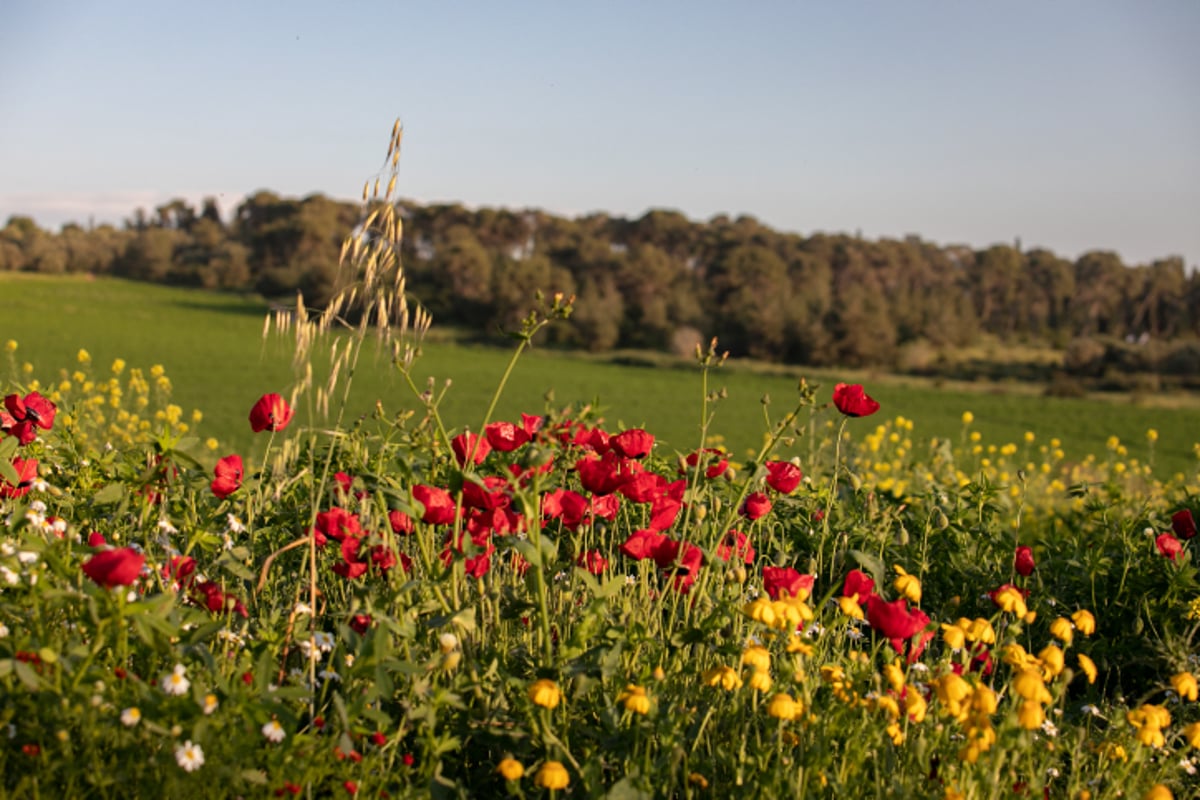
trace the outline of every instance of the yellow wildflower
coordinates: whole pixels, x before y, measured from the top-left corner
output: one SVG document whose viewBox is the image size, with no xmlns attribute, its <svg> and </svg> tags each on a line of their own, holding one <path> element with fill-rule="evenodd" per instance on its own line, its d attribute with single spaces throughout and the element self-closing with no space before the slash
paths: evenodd
<svg viewBox="0 0 1200 800">
<path fill-rule="evenodd" d="M 618 698 L 618 702 L 620 702 L 624 705 L 625 709 L 631 712 L 644 715 L 648 713 L 650 709 L 650 700 L 644 687 L 639 686 L 632 684 L 628 684 L 625 689 Z"/>
<path fill-rule="evenodd" d="M 769 673 L 766 670 L 754 669 L 747 684 L 753 689 L 760 692 L 765 692 L 769 690 L 772 684 L 772 680 Z"/>
<path fill-rule="evenodd" d="M 1073 638 L 1073 626 L 1070 620 L 1064 617 L 1057 617 L 1051 624 L 1049 629 L 1052 636 L 1069 645 Z"/>
<path fill-rule="evenodd" d="M 1095 683 L 1098 674 L 1096 666 L 1092 659 L 1085 654 L 1079 653 L 1076 657 L 1080 667 L 1087 677 L 1089 684 Z"/>
<path fill-rule="evenodd" d="M 794 719 L 798 716 L 803 713 L 803 705 L 794 700 L 789 694 L 781 693 L 773 696 L 767 708 L 768 715 L 782 720 L 789 721 Z"/>
<path fill-rule="evenodd" d="M 1096 628 L 1096 622 L 1094 617 L 1090 611 L 1081 609 L 1072 614 L 1072 621 L 1077 629 L 1082 635 L 1089 636 L 1095 632 Z"/>
<path fill-rule="evenodd" d="M 1175 675 L 1170 678 L 1170 682 L 1174 690 L 1178 693 L 1181 698 L 1191 701 L 1196 701 L 1198 696 L 1198 691 L 1197 680 L 1190 672 L 1184 671 Z"/>
<path fill-rule="evenodd" d="M 918 578 L 907 573 L 898 563 L 894 568 L 899 576 L 894 580 L 893 585 L 896 591 L 914 603 L 920 603 L 922 594 L 922 589 L 921 584 Z"/>
<path fill-rule="evenodd" d="M 569 773 L 561 762 L 549 760 L 544 762 L 535 777 L 535 784 L 542 788 L 553 790 L 564 789 L 569 786 Z"/>
<path fill-rule="evenodd" d="M 1018 713 L 1018 720 L 1021 727 L 1027 730 L 1034 730 L 1039 728 L 1045 720 L 1044 708 L 1037 702 L 1030 700 L 1023 700 Z"/>
<path fill-rule="evenodd" d="M 1156 784 L 1143 795 L 1143 800 L 1173 800 L 1174 796 L 1169 788 L 1162 784 Z"/>
<path fill-rule="evenodd" d="M 742 665 L 753 667 L 757 669 L 765 670 L 769 669 L 771 657 L 769 651 L 764 647 L 757 645 L 751 645 L 744 650 L 741 660 Z"/>
<path fill-rule="evenodd" d="M 547 679 L 539 679 L 529 686 L 528 693 L 529 699 L 536 705 L 552 709 L 558 705 L 561 699 L 561 690 L 555 681 Z"/>
<path fill-rule="evenodd" d="M 1043 671 L 1047 678 L 1057 677 L 1063 671 L 1065 664 L 1065 659 L 1063 651 L 1055 645 L 1052 644 L 1047 646 L 1038 653 L 1038 657 L 1042 663 Z"/>
<path fill-rule="evenodd" d="M 705 672 L 702 677 L 705 684 L 714 687 L 720 687 L 728 691 L 732 691 L 742 686 L 742 679 L 736 671 L 727 666 L 719 666 Z"/>
<path fill-rule="evenodd" d="M 1196 722 L 1187 726 L 1181 731 L 1184 737 L 1192 748 L 1200 749 L 1200 722 Z"/>
<path fill-rule="evenodd" d="M 523 777 L 525 773 L 524 766 L 514 758 L 506 757 L 500 761 L 497 767 L 497 772 L 507 781 L 516 781 Z"/>
</svg>

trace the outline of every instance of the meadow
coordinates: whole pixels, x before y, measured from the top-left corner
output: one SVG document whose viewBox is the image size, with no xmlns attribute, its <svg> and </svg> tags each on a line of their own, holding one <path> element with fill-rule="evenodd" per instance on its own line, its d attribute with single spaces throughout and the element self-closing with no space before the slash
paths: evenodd
<svg viewBox="0 0 1200 800">
<path fill-rule="evenodd" d="M 94 380 L 106 380 L 116 358 L 144 370 L 160 364 L 171 381 L 171 399 L 188 414 L 196 408 L 205 416 L 194 432 L 240 451 L 253 445 L 242 419 L 250 401 L 266 390 L 286 391 L 295 380 L 288 346 L 261 336 L 268 305 L 259 298 L 106 279 L 0 274 L 3 315 L 0 319 L 0 341 L 16 340 L 20 349 L 0 356 L 0 373 L 19 383 L 37 379 L 45 387 L 78 368 L 78 351 L 85 348 L 92 359 L 88 372 Z M 1020 384 L 938 385 L 930 381 L 868 373 L 765 369 L 759 365 L 730 362 L 712 375 L 710 390 L 726 389 L 710 431 L 735 454 L 751 453 L 761 445 L 765 433 L 763 397 L 771 398 L 769 412 L 792 403 L 799 377 L 828 386 L 840 380 L 871 381 L 875 394 L 893 414 L 912 420 L 917 440 L 961 438 L 963 412 L 970 411 L 984 444 L 1022 443 L 1028 431 L 1044 442 L 1056 436 L 1068 460 L 1103 452 L 1111 436 L 1117 436 L 1132 457 L 1166 477 L 1195 470 L 1200 429 L 1200 405 L 1195 398 L 1056 398 L 1039 396 L 1039 387 Z M 658 366 L 632 366 L 534 347 L 518 365 L 497 410 L 502 415 L 555 406 L 594 404 L 611 425 L 653 428 L 664 447 L 686 453 L 698 445 L 701 399 L 699 369 L 693 362 L 656 358 L 645 362 Z M 432 336 L 425 342 L 415 375 L 421 386 L 429 375 L 452 382 L 440 411 L 453 427 L 478 426 L 479 406 L 496 385 L 510 353 L 504 348 L 457 343 Z M 373 412 L 377 400 L 388 416 L 419 405 L 385 355 L 367 354 L 355 372 L 347 420 Z M 300 406 L 300 421 L 310 421 L 310 409 Z M 1159 434 L 1152 447 L 1145 437 L 1150 429 Z M 20 371 L 27 362 L 33 373 Z"/>
<path fill-rule="evenodd" d="M 257 299 L 79 278 L 0 277 L 1 341 L 8 363 L 0 396 L 0 797 L 606 797 L 1050 798 L 1171 800 L 1200 793 L 1200 584 L 1192 552 L 1200 511 L 1196 408 L 1042 398 L 1016 385 L 974 392 L 854 373 L 771 374 L 759 365 L 726 364 L 716 345 L 688 364 L 630 367 L 534 348 L 539 331 L 571 315 L 572 298 L 536 296 L 508 350 L 437 340 L 421 316 L 402 314 L 395 191 L 400 126 L 388 147 L 392 180 L 344 252 L 351 286 L 323 316 L 273 314 Z M 335 326 L 337 310 L 366 299 L 362 327 Z"/>
</svg>

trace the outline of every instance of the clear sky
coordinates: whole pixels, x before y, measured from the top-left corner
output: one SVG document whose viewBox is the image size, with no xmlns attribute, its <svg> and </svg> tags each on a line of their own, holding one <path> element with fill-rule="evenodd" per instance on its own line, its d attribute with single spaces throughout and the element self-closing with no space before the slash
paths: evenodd
<svg viewBox="0 0 1200 800">
<path fill-rule="evenodd" d="M 121 221 L 140 205 L 148 209 L 174 196 L 217 195 L 226 213 L 254 189 L 354 198 L 381 163 L 393 119 L 400 117 L 406 128 L 399 193 L 417 200 L 542 209 L 571 216 L 598 210 L 631 217 L 653 208 L 675 208 L 696 219 L 747 213 L 777 228 L 804 233 L 860 230 L 870 238 L 915 233 L 939 243 L 1042 245 L 1071 258 L 1091 248 L 1115 249 L 1130 264 L 1174 254 L 1200 265 L 1200 1 L 1083 0 L 768 2 L 218 2 L 40 2 L 9 0 L 0 7 L 0 220 L 24 212 L 49 228 L 68 220 Z"/>
</svg>

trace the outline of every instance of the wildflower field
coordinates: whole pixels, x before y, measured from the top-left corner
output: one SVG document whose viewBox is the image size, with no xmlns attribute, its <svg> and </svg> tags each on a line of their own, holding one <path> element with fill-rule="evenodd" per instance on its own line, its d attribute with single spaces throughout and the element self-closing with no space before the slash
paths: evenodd
<svg viewBox="0 0 1200 800">
<path fill-rule="evenodd" d="M 1195 457 L 1164 476 L 1151 461 L 1163 434 L 1148 427 L 1135 442 L 1115 435 L 1090 457 L 1069 458 L 1051 432 L 995 441 L 980 433 L 972 412 L 960 410 L 953 435 L 930 436 L 858 382 L 802 382 L 764 408 L 753 454 L 723 449 L 719 347 L 697 352 L 690 445 L 681 432 L 667 446 L 650 428 L 604 422 L 587 405 L 547 404 L 499 413 L 535 333 L 572 312 L 570 297 L 537 297 L 489 399 L 478 400 L 473 424 L 449 423 L 441 408 L 455 390 L 419 372 L 428 318 L 407 306 L 395 250 L 400 222 L 382 202 L 343 252 L 353 281 L 325 313 L 271 316 L 263 346 L 288 345 L 296 366 L 286 385 L 229 387 L 249 396 L 235 416 L 255 445 L 205 444 L 210 417 L 173 404 L 167 370 L 136 363 L 93 364 L 84 350 L 59 383 L 38 383 L 18 365 L 2 392 L 0 472 L 0 792 L 13 797 L 681 797 L 1160 798 L 1196 796 L 1200 719 L 1196 673 L 1200 596 L 1193 556 L 1200 478 Z M 390 370 L 407 401 L 348 412 L 351 379 L 369 370 Z M 358 302 L 360 323 L 335 336 L 338 319 Z M 387 155 L 394 171 L 400 136 L 395 131 Z"/>
</svg>

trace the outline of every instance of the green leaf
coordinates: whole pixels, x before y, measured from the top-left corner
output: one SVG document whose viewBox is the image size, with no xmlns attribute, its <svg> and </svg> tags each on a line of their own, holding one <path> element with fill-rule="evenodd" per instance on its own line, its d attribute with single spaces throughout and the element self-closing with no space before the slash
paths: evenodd
<svg viewBox="0 0 1200 800">
<path fill-rule="evenodd" d="M 886 570 L 882 562 L 878 557 L 868 553 L 852 549 L 847 552 L 864 570 L 871 574 L 877 586 L 881 586 L 885 584 Z"/>
<path fill-rule="evenodd" d="M 114 482 L 107 485 L 95 493 L 92 497 L 92 502 L 96 505 L 107 505 L 120 501 L 124 495 L 125 488 L 123 484 L 119 482 Z"/>
<path fill-rule="evenodd" d="M 17 676 L 22 683 L 30 690 L 36 692 L 40 690 L 41 686 L 41 680 L 35 671 L 25 661 L 14 661 L 13 664 Z"/>
<path fill-rule="evenodd" d="M 12 486 L 16 486 L 20 482 L 20 478 L 9 457 L 4 457 L 0 459 L 0 479 Z M 9 437 L 2 441 L 6 442 L 10 441 L 15 442 L 18 440 L 14 437 Z"/>
<path fill-rule="evenodd" d="M 15 453 L 19 443 L 19 439 L 13 435 L 0 440 L 0 460 L 6 461 L 10 461 Z M 15 483 L 14 480 L 9 482 Z"/>
</svg>

